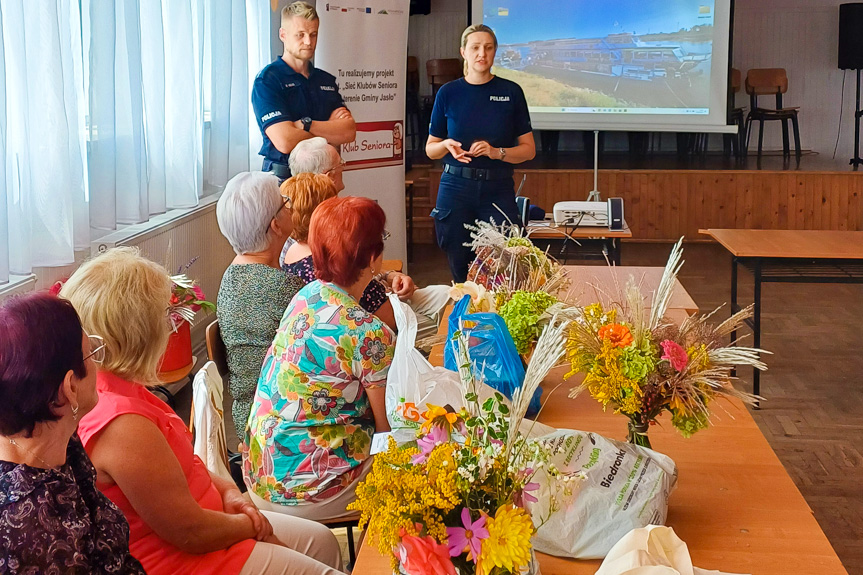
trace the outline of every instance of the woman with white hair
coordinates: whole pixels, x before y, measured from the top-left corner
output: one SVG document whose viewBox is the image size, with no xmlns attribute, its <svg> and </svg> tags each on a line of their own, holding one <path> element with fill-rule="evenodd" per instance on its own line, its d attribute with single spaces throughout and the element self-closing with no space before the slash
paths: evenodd
<svg viewBox="0 0 863 575">
<path fill-rule="evenodd" d="M 306 283 L 280 269 L 280 255 L 282 248 L 293 229 L 290 199 L 280 194 L 277 177 L 268 172 L 245 172 L 237 175 L 229 181 L 217 205 L 217 219 L 222 234 L 227 238 L 237 255 L 224 273 L 217 299 L 217 315 L 222 338 L 226 346 L 228 370 L 228 386 L 233 397 L 232 413 L 237 435 L 241 439 L 249 416 L 251 405 L 264 357 L 276 333 L 282 316 L 292 298 Z"/>
</svg>

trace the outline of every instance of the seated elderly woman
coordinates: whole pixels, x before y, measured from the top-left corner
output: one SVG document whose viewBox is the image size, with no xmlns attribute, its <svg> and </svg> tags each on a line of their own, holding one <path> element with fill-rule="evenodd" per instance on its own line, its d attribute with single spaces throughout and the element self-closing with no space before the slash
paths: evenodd
<svg viewBox="0 0 863 575">
<path fill-rule="evenodd" d="M 0 477 L 0 571 L 12 573 L 56 573 L 144 574 L 143 567 L 129 552 L 129 525 L 120 510 L 96 488 L 96 473 L 76 433 L 79 420 L 97 404 L 96 379 L 97 365 L 105 351 L 100 338 L 86 335 L 71 303 L 45 293 L 36 293 L 9 300 L 0 309 Z"/>
<path fill-rule="evenodd" d="M 103 336 L 106 354 L 97 375 L 98 405 L 80 421 L 79 434 L 97 472 L 98 488 L 116 504 L 127 518 L 131 531 L 129 548 L 149 574 L 256 574 L 291 573 L 335 575 L 340 565 L 340 553 L 337 541 L 328 529 L 318 524 L 276 514 L 264 515 L 246 500 L 233 483 L 210 474 L 192 449 L 191 435 L 181 419 L 146 387 L 157 382 L 157 369 L 168 340 L 169 326 L 166 309 L 171 293 L 171 281 L 165 269 L 128 248 L 113 248 L 82 265 L 63 286 L 60 294 L 74 305 L 86 330 Z"/>
<path fill-rule="evenodd" d="M 309 227 L 309 243 L 318 279 L 302 288 L 287 309 L 263 365 L 247 429 L 248 452 L 244 453 L 244 474 L 252 500 L 258 507 L 322 521 L 346 515 L 346 505 L 355 499 L 355 486 L 371 468 L 370 441 L 375 431 L 389 431 L 385 408 L 385 385 L 394 350 L 394 334 L 383 322 L 358 305 L 366 285 L 380 269 L 386 234 L 384 211 L 371 199 L 356 197 L 326 199 L 314 212 Z"/>
<path fill-rule="evenodd" d="M 225 345 L 228 369 L 227 384 L 233 398 L 232 413 L 235 429 L 240 440 L 247 421 L 262 363 L 286 307 L 305 282 L 280 268 L 279 258 L 282 247 L 293 229 L 290 200 L 280 194 L 277 178 L 270 173 L 258 172 L 237 174 L 228 182 L 217 204 L 217 218 L 220 230 L 237 254 L 223 275 L 217 301 L 217 315 L 222 339 Z"/>
<path fill-rule="evenodd" d="M 306 282 L 315 281 L 315 269 L 311 252 L 307 242 L 310 219 L 314 210 L 321 202 L 338 193 L 341 176 L 334 181 L 331 176 L 332 170 L 323 170 L 320 174 L 300 173 L 285 181 L 281 187 L 282 193 L 292 201 L 293 234 L 282 253 L 283 269 L 298 276 Z M 388 289 L 407 302 L 418 316 L 420 335 L 427 335 L 435 330 L 443 309 L 449 300 L 449 286 L 433 286 L 417 289 L 412 279 L 407 275 L 394 271 L 387 271 L 376 275 L 365 288 L 359 302 L 364 309 L 375 315 L 395 331 L 396 327 L 392 305 L 387 296 Z M 323 138 L 313 138 L 299 143 L 300 152 L 296 167 L 314 165 L 316 159 L 325 166 L 328 158 L 334 157 L 338 160 L 338 152 L 324 140 L 321 148 L 308 143 Z"/>
</svg>

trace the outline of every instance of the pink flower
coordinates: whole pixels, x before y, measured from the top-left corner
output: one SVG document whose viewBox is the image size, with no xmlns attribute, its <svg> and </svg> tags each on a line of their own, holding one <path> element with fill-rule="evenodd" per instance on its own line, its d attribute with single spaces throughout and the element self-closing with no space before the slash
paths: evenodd
<svg viewBox="0 0 863 575">
<path fill-rule="evenodd" d="M 481 547 L 481 540 L 489 537 L 489 533 L 485 527 L 486 519 L 486 515 L 482 514 L 474 523 L 471 520 L 470 510 L 466 507 L 462 509 L 461 517 L 464 527 L 448 527 L 447 529 L 449 552 L 450 557 L 457 557 L 467 550 L 469 552 L 468 559 L 476 562 L 479 556 Z"/>
<path fill-rule="evenodd" d="M 534 491 L 539 489 L 540 485 L 534 482 L 526 483 L 523 488 L 514 495 L 514 504 L 519 507 L 526 508 L 526 503 L 534 503 L 538 501 L 536 497 L 529 493 L 529 491 Z"/>
<path fill-rule="evenodd" d="M 421 537 L 403 534 L 397 549 L 399 559 L 402 567 L 408 575 L 457 575 L 446 546 L 438 543 L 430 536 Z"/>
<path fill-rule="evenodd" d="M 193 285 L 192 289 L 194 293 L 195 297 L 198 301 L 202 301 L 206 299 L 203 291 L 201 287 L 197 285 Z"/>
<path fill-rule="evenodd" d="M 689 358 L 684 348 L 675 342 L 670 340 L 665 340 L 661 342 L 664 353 L 660 358 L 668 361 L 676 371 L 681 372 L 685 369 L 688 364 Z"/>
<path fill-rule="evenodd" d="M 449 439 L 448 431 L 441 426 L 435 425 L 431 427 L 430 432 L 417 440 L 418 447 L 421 449 L 421 452 L 413 456 L 412 461 L 413 464 L 420 464 L 425 462 L 436 446 L 446 443 Z"/>
</svg>

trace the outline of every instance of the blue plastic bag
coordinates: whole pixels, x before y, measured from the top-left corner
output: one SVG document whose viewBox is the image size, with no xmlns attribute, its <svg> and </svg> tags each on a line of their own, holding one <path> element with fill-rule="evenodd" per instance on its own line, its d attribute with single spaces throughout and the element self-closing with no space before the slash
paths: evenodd
<svg viewBox="0 0 863 575">
<path fill-rule="evenodd" d="M 525 374 L 524 366 L 503 318 L 497 314 L 488 312 L 467 313 L 471 297 L 466 295 L 455 304 L 449 317 L 448 336 L 444 352 L 444 367 L 458 372 L 454 343 L 452 339 L 455 332 L 462 329 L 469 339 L 469 355 L 486 384 L 500 392 L 511 400 L 514 391 L 523 385 Z M 530 417 L 540 410 L 542 389 L 538 388 L 534 394 L 527 412 Z"/>
</svg>

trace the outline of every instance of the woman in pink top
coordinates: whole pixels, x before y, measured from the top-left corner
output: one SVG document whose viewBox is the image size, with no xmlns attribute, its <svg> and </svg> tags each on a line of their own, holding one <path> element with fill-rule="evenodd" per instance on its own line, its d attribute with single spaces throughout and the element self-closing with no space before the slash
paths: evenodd
<svg viewBox="0 0 863 575">
<path fill-rule="evenodd" d="M 97 377 L 98 405 L 80 421 L 79 434 L 97 472 L 97 486 L 121 509 L 130 524 L 130 551 L 150 575 L 202 574 L 215 573 L 230 575 L 273 574 L 338 575 L 341 563 L 338 544 L 330 531 L 320 524 L 278 514 L 262 513 L 242 496 L 234 484 L 209 473 L 202 461 L 193 454 L 190 432 L 172 410 L 149 392 L 145 385 L 156 382 L 156 370 L 170 330 L 165 311 L 170 298 L 171 282 L 165 269 L 144 258 L 131 248 L 115 248 L 82 265 L 63 287 L 60 295 L 72 301 L 86 329 L 104 334 L 105 358 Z M 286 225 L 291 216 L 275 213 L 272 224 Z"/>
</svg>

